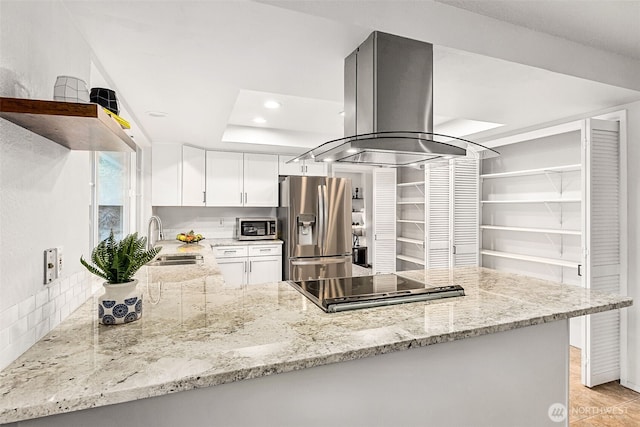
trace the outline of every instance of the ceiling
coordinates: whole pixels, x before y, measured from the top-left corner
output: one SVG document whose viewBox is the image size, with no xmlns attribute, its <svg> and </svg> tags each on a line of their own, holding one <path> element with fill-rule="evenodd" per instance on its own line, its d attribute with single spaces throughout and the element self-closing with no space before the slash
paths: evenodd
<svg viewBox="0 0 640 427">
<path fill-rule="evenodd" d="M 436 131 L 447 131 L 459 136 L 477 135 L 490 126 L 502 125 L 490 132 L 504 132 L 640 100 L 640 81 L 637 86 L 610 84 L 619 72 L 604 76 L 613 63 L 605 64 L 602 79 L 591 80 L 570 71 L 574 58 L 564 58 L 562 49 L 572 48 L 576 58 L 603 55 L 614 61 L 640 67 L 640 1 L 609 2 L 541 1 L 370 1 L 182 1 L 62 1 L 93 50 L 97 67 L 120 96 L 126 111 L 150 142 L 188 144 L 210 148 L 235 149 L 237 144 L 252 144 L 252 149 L 297 152 L 330 139 L 342 137 L 343 61 L 374 29 L 434 42 L 434 105 Z M 509 46 L 510 37 L 496 38 L 478 48 L 478 41 L 500 33 L 531 41 L 531 46 Z M 422 28 L 409 24 L 424 17 L 447 25 Z M 531 50 L 531 61 L 517 57 L 532 46 L 549 48 L 549 55 Z M 282 106 L 277 109 L 265 109 L 263 102 L 276 99 Z M 166 117 L 154 117 L 148 112 L 165 112 Z M 254 123 L 256 116 L 264 118 L 266 123 Z M 541 67 L 525 63 L 538 60 Z M 563 60 L 549 61 L 550 54 Z"/>
</svg>

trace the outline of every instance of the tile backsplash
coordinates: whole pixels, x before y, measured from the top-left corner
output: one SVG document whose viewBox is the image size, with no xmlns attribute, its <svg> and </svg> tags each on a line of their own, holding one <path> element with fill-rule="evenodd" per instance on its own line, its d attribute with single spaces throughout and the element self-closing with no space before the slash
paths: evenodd
<svg viewBox="0 0 640 427">
<path fill-rule="evenodd" d="M 81 271 L 66 277 L 60 278 L 45 286 L 36 294 L 31 296 L 20 302 L 9 307 L 0 313 L 0 370 L 3 369 L 49 332 L 57 326 L 99 289 L 102 284 L 103 280 L 85 271 Z"/>
</svg>

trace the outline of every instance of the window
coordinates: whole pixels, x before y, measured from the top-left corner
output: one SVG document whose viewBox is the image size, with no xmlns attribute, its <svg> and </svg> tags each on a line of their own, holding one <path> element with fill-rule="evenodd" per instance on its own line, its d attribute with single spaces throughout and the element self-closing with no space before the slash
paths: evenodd
<svg viewBox="0 0 640 427">
<path fill-rule="evenodd" d="M 121 152 L 96 152 L 93 157 L 94 189 L 92 196 L 93 204 L 92 212 L 93 224 L 92 236 L 94 240 L 91 246 L 95 246 L 98 242 L 107 238 L 112 229 L 117 240 L 121 239 L 129 233 L 131 213 L 130 190 L 132 181 L 131 176 L 131 165 L 136 154 Z"/>
</svg>

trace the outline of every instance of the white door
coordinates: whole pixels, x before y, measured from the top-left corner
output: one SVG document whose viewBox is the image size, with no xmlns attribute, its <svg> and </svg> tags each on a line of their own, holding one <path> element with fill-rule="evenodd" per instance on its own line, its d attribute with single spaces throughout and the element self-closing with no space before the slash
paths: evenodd
<svg viewBox="0 0 640 427">
<path fill-rule="evenodd" d="M 375 168 L 373 172 L 373 252 L 372 256 L 373 262 L 372 270 L 374 274 L 385 273 L 392 273 L 396 271 L 396 196 L 397 192 L 396 183 L 396 170 L 392 168 Z"/>
<path fill-rule="evenodd" d="M 619 138 L 619 122 L 589 119 L 584 121 L 582 130 L 583 140 L 583 240 L 585 259 L 583 273 L 585 287 L 595 290 L 619 294 L 621 283 L 621 208 L 622 198 L 620 190 L 620 167 L 621 157 Z M 619 310 L 585 316 L 582 355 L 582 383 L 591 387 L 620 378 L 620 314 Z"/>
<path fill-rule="evenodd" d="M 182 149 L 180 145 L 172 144 L 154 144 L 151 149 L 152 167 L 152 177 L 151 202 L 153 206 L 180 206 L 182 199 L 181 193 L 182 187 L 181 181 L 183 176 L 181 171 L 182 165 L 181 161 Z"/>
<path fill-rule="evenodd" d="M 243 154 L 230 152 L 207 151 L 206 156 L 206 206 L 217 206 L 232 207 L 243 206 L 244 202 L 243 175 Z"/>
<path fill-rule="evenodd" d="M 425 172 L 426 222 L 426 234 L 425 238 L 426 252 L 425 268 L 450 268 L 452 247 L 451 234 L 451 178 L 449 163 L 435 163 L 427 166 Z"/>
<path fill-rule="evenodd" d="M 451 209 L 453 214 L 451 224 L 452 251 L 451 266 L 478 266 L 479 260 L 479 161 L 475 159 L 459 159 L 451 161 Z"/>
<path fill-rule="evenodd" d="M 281 256 L 265 256 L 261 257 L 249 257 L 248 278 L 247 283 L 250 285 L 255 284 L 259 284 L 273 282 L 277 282 L 281 280 L 282 272 L 282 260 Z"/>
<path fill-rule="evenodd" d="M 206 182 L 205 167 L 206 157 L 204 149 L 187 146 L 182 146 L 182 206 L 204 206 L 206 194 L 205 189 L 205 180 Z"/>
<path fill-rule="evenodd" d="M 259 207 L 278 207 L 278 159 L 277 155 L 244 153 L 244 206 Z"/>
<path fill-rule="evenodd" d="M 246 256 L 241 258 L 218 258 L 216 261 L 223 276 L 226 287 L 239 287 L 247 283 L 247 266 L 248 262 Z"/>
</svg>

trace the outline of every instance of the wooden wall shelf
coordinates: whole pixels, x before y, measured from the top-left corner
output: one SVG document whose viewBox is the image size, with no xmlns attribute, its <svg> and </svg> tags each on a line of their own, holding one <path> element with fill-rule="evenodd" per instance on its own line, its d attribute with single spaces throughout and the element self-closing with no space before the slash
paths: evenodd
<svg viewBox="0 0 640 427">
<path fill-rule="evenodd" d="M 136 144 L 122 129 L 119 123 L 107 114 L 100 105 L 91 103 L 87 104 L 0 97 L 0 117 L 12 122 L 34 133 L 38 134 L 72 150 L 99 151 L 136 151 Z"/>
</svg>

